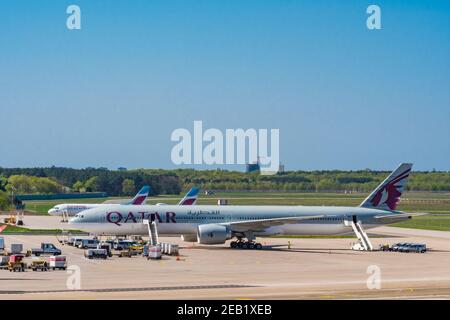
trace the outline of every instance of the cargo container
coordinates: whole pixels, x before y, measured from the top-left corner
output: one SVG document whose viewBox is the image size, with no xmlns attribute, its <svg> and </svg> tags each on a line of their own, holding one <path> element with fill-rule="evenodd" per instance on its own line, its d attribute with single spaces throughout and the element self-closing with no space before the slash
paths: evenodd
<svg viewBox="0 0 450 320">
<path fill-rule="evenodd" d="M 169 255 L 178 255 L 179 251 L 179 246 L 175 244 L 169 244 L 168 249 L 167 255 L 168 254 Z"/>
<path fill-rule="evenodd" d="M 21 244 L 11 244 L 11 248 L 10 253 L 13 254 L 18 254 L 22 253 L 23 249 L 23 245 Z"/>
<path fill-rule="evenodd" d="M 148 259 L 161 259 L 162 256 L 161 251 L 161 247 L 158 245 L 154 246 L 150 246 L 149 249 L 148 255 Z"/>
<path fill-rule="evenodd" d="M 67 261 L 66 256 L 63 256 L 59 255 L 57 256 L 53 256 L 49 257 L 49 267 L 53 269 L 53 270 L 58 269 L 66 270 L 67 266 Z"/>
</svg>

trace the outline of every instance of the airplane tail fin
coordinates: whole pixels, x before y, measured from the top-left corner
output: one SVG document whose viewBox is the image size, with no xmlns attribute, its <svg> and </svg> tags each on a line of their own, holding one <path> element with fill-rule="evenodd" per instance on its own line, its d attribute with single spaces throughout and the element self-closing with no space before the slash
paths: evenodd
<svg viewBox="0 0 450 320">
<path fill-rule="evenodd" d="M 199 188 L 194 187 L 189 190 L 189 191 L 185 196 L 178 204 L 179 205 L 195 205 L 195 202 L 196 204 L 198 198 Z"/>
<path fill-rule="evenodd" d="M 402 163 L 399 167 L 392 172 L 360 205 L 360 207 L 381 209 L 386 210 L 395 210 L 406 185 L 412 168 L 412 164 L 408 163 Z"/>
<path fill-rule="evenodd" d="M 140 205 L 145 204 L 146 201 L 150 191 L 150 186 L 144 186 L 128 204 L 131 205 Z"/>
</svg>

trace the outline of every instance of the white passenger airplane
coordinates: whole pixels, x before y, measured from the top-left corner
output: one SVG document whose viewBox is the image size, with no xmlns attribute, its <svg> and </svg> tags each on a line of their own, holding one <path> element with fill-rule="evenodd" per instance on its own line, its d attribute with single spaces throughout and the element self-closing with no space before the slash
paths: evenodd
<svg viewBox="0 0 450 320">
<path fill-rule="evenodd" d="M 400 212 L 395 210 L 410 174 L 412 164 L 403 163 L 395 170 L 357 207 L 307 206 L 219 206 L 210 205 L 178 206 L 169 205 L 161 206 L 148 205 L 123 207 L 115 205 L 103 206 L 85 211 L 77 215 L 69 221 L 73 227 L 99 235 L 132 235 L 145 234 L 149 233 L 149 227 L 144 222 L 153 221 L 159 235 L 181 235 L 185 241 L 196 241 L 202 244 L 222 244 L 236 236 L 237 240 L 230 243 L 232 248 L 262 248 L 261 244 L 254 242 L 256 236 L 287 235 L 332 235 L 345 234 L 354 231 L 363 246 L 367 250 L 372 250 L 372 246 L 362 226 L 367 229 L 411 218 L 413 214 Z M 249 241 L 242 241 L 245 237 Z"/>
<path fill-rule="evenodd" d="M 112 205 L 107 203 L 103 203 L 101 204 L 60 204 L 55 206 L 48 211 L 49 214 L 55 216 L 60 216 L 64 214 L 70 216 L 74 216 L 79 213 L 86 210 L 96 208 L 103 207 L 107 205 Z M 133 199 L 128 202 L 124 204 L 118 204 L 121 205 L 141 205 L 146 203 L 150 190 L 150 186 L 144 186 L 136 195 Z M 185 196 L 185 197 L 181 199 L 178 205 L 193 205 L 197 202 L 199 190 L 198 188 L 192 187 Z M 166 205 L 161 203 L 156 204 L 159 205 Z"/>
<path fill-rule="evenodd" d="M 85 210 L 101 207 L 109 204 L 104 203 L 100 204 L 87 204 L 69 203 L 64 204 L 59 204 L 55 206 L 48 211 L 48 214 L 54 216 L 61 216 L 65 215 L 70 216 L 74 216 L 79 213 Z M 148 197 L 150 190 L 150 186 L 143 186 L 133 199 L 124 204 L 127 205 L 141 205 L 145 203 Z"/>
</svg>

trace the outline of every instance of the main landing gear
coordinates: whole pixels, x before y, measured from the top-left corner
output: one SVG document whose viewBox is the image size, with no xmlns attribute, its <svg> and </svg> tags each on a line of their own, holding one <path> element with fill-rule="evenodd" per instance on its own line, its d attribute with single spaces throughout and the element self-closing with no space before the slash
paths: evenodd
<svg viewBox="0 0 450 320">
<path fill-rule="evenodd" d="M 262 247 L 261 243 L 257 243 L 253 241 L 245 241 L 239 240 L 237 241 L 233 241 L 230 243 L 230 247 L 234 249 L 254 249 L 258 250 L 262 249 Z"/>
</svg>

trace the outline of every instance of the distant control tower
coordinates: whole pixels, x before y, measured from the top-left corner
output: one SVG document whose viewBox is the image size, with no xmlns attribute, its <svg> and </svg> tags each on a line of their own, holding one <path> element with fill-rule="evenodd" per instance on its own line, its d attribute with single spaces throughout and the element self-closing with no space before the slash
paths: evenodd
<svg viewBox="0 0 450 320">
<path fill-rule="evenodd" d="M 244 172 L 249 173 L 256 172 L 260 172 L 260 165 L 259 156 L 257 161 L 250 164 L 248 162 L 246 165 L 246 171 Z"/>
</svg>

